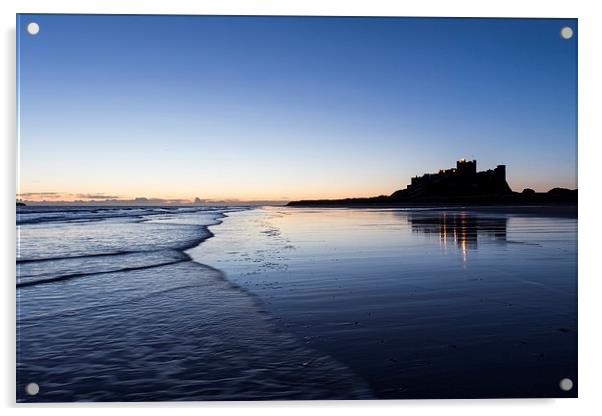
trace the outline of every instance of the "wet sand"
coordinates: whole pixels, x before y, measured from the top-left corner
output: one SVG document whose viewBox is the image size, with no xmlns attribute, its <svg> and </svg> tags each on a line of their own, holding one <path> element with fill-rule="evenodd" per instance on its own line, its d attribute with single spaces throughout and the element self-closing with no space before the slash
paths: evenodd
<svg viewBox="0 0 602 416">
<path fill-rule="evenodd" d="M 277 207 L 230 214 L 219 227 L 214 227 L 215 237 L 187 253 L 194 259 L 222 270 L 227 278 L 256 295 L 281 328 L 293 334 L 307 345 L 329 355 L 349 367 L 367 382 L 378 398 L 576 397 L 577 387 L 567 393 L 558 388 L 559 380 L 568 376 L 577 382 L 577 310 L 576 219 L 550 211 L 543 215 L 530 208 L 508 211 L 508 207 L 435 210 L 285 208 Z"/>
</svg>

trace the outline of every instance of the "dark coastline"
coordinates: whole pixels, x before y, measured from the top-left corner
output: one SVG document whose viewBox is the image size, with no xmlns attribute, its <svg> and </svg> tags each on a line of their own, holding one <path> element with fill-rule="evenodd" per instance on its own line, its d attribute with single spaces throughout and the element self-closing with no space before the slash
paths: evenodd
<svg viewBox="0 0 602 416">
<path fill-rule="evenodd" d="M 474 195 L 434 194 L 423 195 L 415 199 L 400 191 L 396 192 L 389 196 L 382 196 L 366 198 L 354 198 L 325 200 L 309 200 L 291 201 L 286 205 L 290 207 L 349 208 L 423 208 L 435 210 L 467 210 L 483 212 L 494 212 L 508 214 L 533 214 L 549 216 L 556 216 L 576 218 L 578 209 L 578 189 L 572 190 L 560 188 L 555 188 L 545 193 L 527 192 L 512 192 L 504 194 Z"/>
</svg>

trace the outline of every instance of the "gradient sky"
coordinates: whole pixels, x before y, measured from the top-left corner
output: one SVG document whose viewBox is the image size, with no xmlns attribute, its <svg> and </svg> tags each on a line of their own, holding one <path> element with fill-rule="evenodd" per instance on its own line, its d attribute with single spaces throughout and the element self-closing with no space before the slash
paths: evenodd
<svg viewBox="0 0 602 416">
<path fill-rule="evenodd" d="M 81 199 L 87 196 L 264 200 L 385 195 L 406 186 L 411 176 L 453 166 L 458 158 L 477 158 L 479 171 L 507 163 L 508 180 L 514 191 L 530 187 L 542 192 L 556 186 L 576 188 L 577 106 L 577 19 L 474 19 L 152 16 L 20 15 L 18 19 L 18 68 L 20 156 L 20 192 L 25 199 Z M 571 26 L 576 35 L 568 41 L 559 36 L 562 26 Z M 30 21 L 39 22 L 40 32 L 34 37 L 24 30 Z"/>
</svg>

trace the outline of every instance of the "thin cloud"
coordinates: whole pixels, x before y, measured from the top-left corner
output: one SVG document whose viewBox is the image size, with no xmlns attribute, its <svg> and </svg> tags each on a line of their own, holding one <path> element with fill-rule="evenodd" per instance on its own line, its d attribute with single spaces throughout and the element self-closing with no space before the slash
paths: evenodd
<svg viewBox="0 0 602 416">
<path fill-rule="evenodd" d="M 17 194 L 22 197 L 41 196 L 47 196 L 64 195 L 63 193 L 55 192 L 30 192 L 26 193 L 23 193 Z"/>
<path fill-rule="evenodd" d="M 120 196 L 101 194 L 80 193 L 75 195 L 77 197 L 75 198 L 88 199 L 120 199 Z"/>
</svg>

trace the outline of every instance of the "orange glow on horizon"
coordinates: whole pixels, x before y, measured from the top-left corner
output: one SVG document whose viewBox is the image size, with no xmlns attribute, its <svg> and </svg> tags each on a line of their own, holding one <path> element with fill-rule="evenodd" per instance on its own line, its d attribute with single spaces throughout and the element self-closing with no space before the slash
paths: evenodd
<svg viewBox="0 0 602 416">
<path fill-rule="evenodd" d="M 293 200 L 312 199 L 337 199 L 361 197 L 368 197 L 391 194 L 394 190 L 388 191 L 376 191 L 363 190 L 343 192 L 325 190 L 321 192 L 303 193 L 287 193 L 249 192 L 233 194 L 224 193 L 207 195 L 201 192 L 195 194 L 187 193 L 173 193 L 141 192 L 123 194 L 114 192 L 66 192 L 44 191 L 23 191 L 17 194 L 17 199 L 25 201 L 38 202 L 88 202 L 113 200 L 117 202 L 122 201 L 129 201 L 144 198 L 152 200 L 178 201 L 184 203 L 192 203 L 198 198 L 203 201 L 280 201 L 285 202 Z"/>
<path fill-rule="evenodd" d="M 282 180 L 274 174 L 262 180 L 252 180 L 247 177 L 234 179 L 212 181 L 192 178 L 176 181 L 158 179 L 154 182 L 148 181 L 129 181 L 126 176 L 122 182 L 103 176 L 95 178 L 94 183 L 83 177 L 62 177 L 58 180 L 45 182 L 41 187 L 38 178 L 22 177 L 16 198 L 26 201 L 39 202 L 71 202 L 80 201 L 89 202 L 110 200 L 125 201 L 141 198 L 192 203 L 197 198 L 206 201 L 287 201 L 307 199 L 336 199 L 366 197 L 372 197 L 391 194 L 397 190 L 404 189 L 410 180 L 391 178 L 367 178 L 347 180 L 343 183 L 334 179 L 308 183 L 297 180 Z M 520 193 L 525 186 L 534 189 L 538 192 L 545 192 L 558 184 L 552 186 L 542 183 L 534 184 L 510 183 L 513 190 Z M 380 185 L 374 187 L 375 182 Z"/>
</svg>

